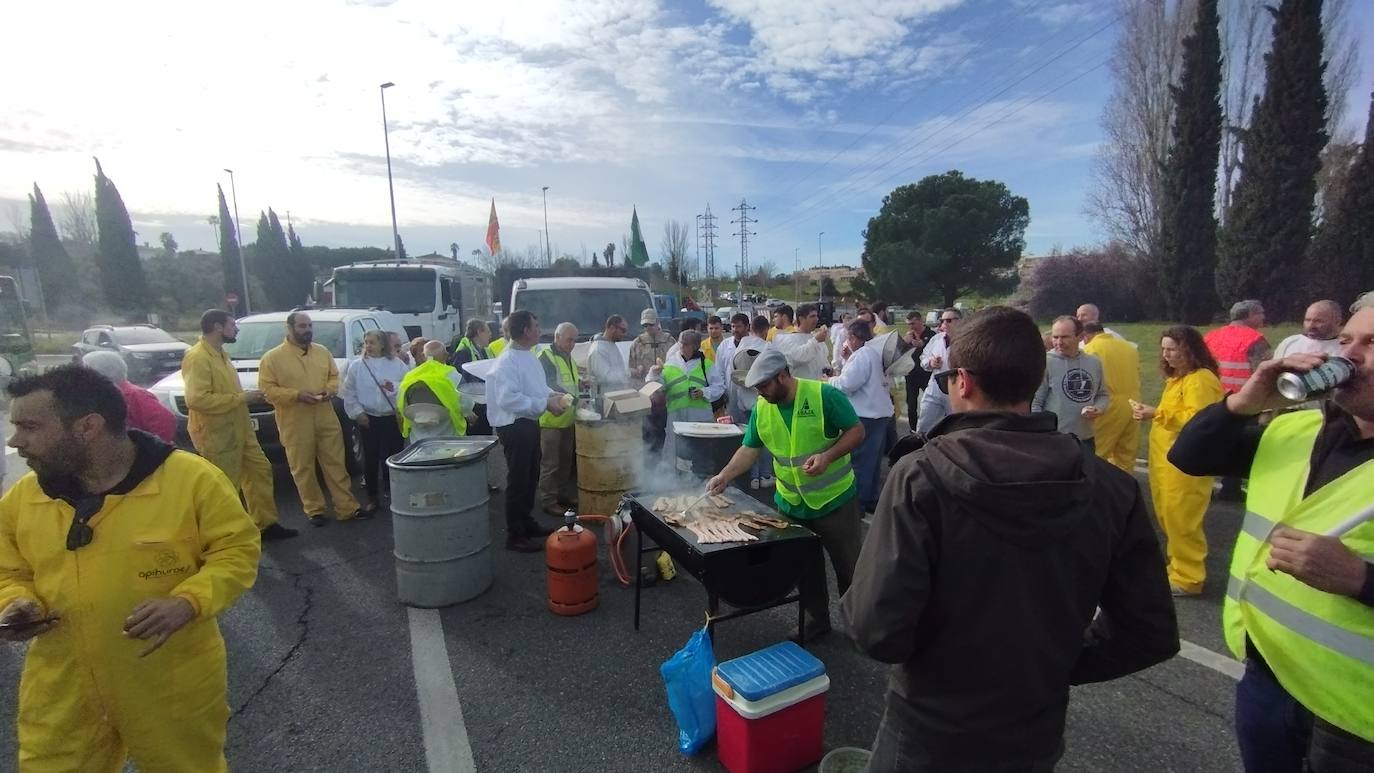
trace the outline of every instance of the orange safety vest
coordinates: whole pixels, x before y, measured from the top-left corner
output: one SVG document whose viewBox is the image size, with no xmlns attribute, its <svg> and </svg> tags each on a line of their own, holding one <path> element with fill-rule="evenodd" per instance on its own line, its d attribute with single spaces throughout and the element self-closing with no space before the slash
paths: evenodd
<svg viewBox="0 0 1374 773">
<path fill-rule="evenodd" d="M 1248 350 L 1264 336 L 1255 329 L 1244 325 L 1229 324 L 1206 334 L 1204 340 L 1209 350 L 1218 362 L 1219 370 L 1218 374 L 1224 391 L 1228 393 L 1238 392 L 1254 372 L 1249 361 Z"/>
</svg>

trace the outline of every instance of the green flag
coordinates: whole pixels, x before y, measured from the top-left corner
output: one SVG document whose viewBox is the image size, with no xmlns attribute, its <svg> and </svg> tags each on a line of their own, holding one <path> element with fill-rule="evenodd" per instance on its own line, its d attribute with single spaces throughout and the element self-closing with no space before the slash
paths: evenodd
<svg viewBox="0 0 1374 773">
<path fill-rule="evenodd" d="M 629 258 L 630 264 L 641 268 L 649 263 L 649 259 L 647 248 L 643 239 L 636 207 L 633 211 L 631 229 L 631 246 Z"/>
</svg>

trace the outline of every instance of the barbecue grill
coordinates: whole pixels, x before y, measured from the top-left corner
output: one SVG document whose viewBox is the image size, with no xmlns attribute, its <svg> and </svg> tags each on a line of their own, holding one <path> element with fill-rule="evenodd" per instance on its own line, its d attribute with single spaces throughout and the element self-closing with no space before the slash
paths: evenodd
<svg viewBox="0 0 1374 773">
<path fill-rule="evenodd" d="M 803 612 L 800 593 L 795 590 L 823 574 L 804 570 L 822 559 L 819 538 L 810 530 L 795 524 L 785 528 L 768 528 L 749 531 L 757 534 L 757 541 L 701 544 L 691 530 L 668 523 L 652 507 L 659 498 L 688 496 L 694 500 L 701 492 L 695 491 L 627 494 L 621 501 L 620 512 L 629 514 L 636 527 L 636 551 L 635 630 L 640 626 L 641 569 L 644 553 L 664 550 L 705 588 L 707 595 L 708 628 L 714 634 L 714 624 L 790 603 L 798 604 L 798 642 L 802 640 Z M 730 488 L 723 495 L 732 501 L 728 507 L 717 507 L 709 502 L 702 505 L 728 514 L 740 515 L 748 511 L 775 518 L 782 518 L 775 511 L 736 488 Z M 721 600 L 735 609 L 732 613 L 718 614 Z M 655 546 L 644 548 L 644 536 L 652 540 Z"/>
</svg>

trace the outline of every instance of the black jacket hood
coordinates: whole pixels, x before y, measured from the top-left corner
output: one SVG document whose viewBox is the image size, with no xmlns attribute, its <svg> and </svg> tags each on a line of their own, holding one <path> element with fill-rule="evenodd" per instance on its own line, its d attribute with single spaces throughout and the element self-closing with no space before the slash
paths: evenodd
<svg viewBox="0 0 1374 773">
<path fill-rule="evenodd" d="M 1086 448 L 1075 437 L 1057 432 L 1055 415 L 1048 413 L 1025 414 L 980 411 L 950 415 L 932 429 L 920 461 L 928 476 L 966 515 L 976 518 L 993 533 L 1018 544 L 1034 544 L 1062 537 L 1087 515 L 1092 493 L 1085 462 Z"/>
</svg>

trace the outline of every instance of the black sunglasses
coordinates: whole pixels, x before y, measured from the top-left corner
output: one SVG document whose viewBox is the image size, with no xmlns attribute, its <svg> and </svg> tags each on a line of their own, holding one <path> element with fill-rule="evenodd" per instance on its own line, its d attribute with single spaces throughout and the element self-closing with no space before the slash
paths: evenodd
<svg viewBox="0 0 1374 773">
<path fill-rule="evenodd" d="M 974 374 L 974 372 L 966 369 L 955 368 L 932 375 L 932 379 L 937 385 L 942 393 L 949 394 L 949 380 L 961 370 L 966 374 Z"/>
<path fill-rule="evenodd" d="M 105 499 L 104 495 L 83 497 L 74 504 L 75 513 L 66 538 L 66 548 L 72 552 L 90 544 L 94 538 L 94 530 L 88 523 L 102 508 Z"/>
</svg>

